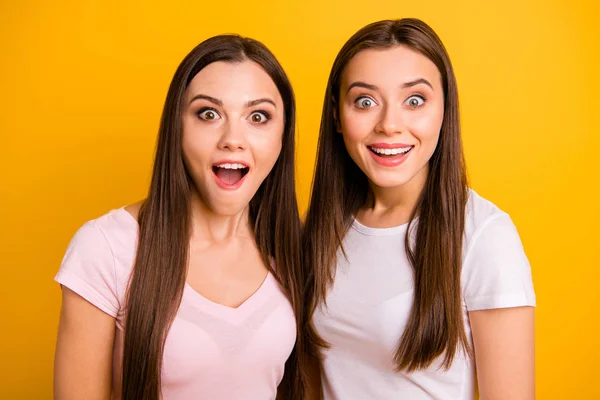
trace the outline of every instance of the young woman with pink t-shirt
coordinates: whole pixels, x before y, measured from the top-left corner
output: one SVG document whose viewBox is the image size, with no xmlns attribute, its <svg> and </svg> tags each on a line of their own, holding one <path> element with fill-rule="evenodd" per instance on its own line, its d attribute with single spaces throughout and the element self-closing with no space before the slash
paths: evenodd
<svg viewBox="0 0 600 400">
<path fill-rule="evenodd" d="M 64 289 L 55 363 L 55 399 L 187 400 L 192 399 L 289 399 L 302 395 L 295 347 L 300 305 L 300 224 L 295 195 L 294 168 L 295 99 L 289 80 L 274 56 L 260 42 L 232 35 L 212 37 L 198 46 L 182 61 L 171 83 L 164 108 L 149 195 L 143 202 L 112 211 L 83 225 L 72 240 L 56 278 Z"/>
</svg>

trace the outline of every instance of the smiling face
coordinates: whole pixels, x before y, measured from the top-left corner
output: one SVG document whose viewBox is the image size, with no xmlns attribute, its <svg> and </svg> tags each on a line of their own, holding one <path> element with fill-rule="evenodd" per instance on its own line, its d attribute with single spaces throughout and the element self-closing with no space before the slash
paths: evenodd
<svg viewBox="0 0 600 400">
<path fill-rule="evenodd" d="M 185 93 L 182 115 L 183 136 L 182 141 L 184 161 L 197 193 L 209 209 L 220 215 L 234 215 L 244 210 L 273 167 L 281 151 L 284 126 L 284 104 L 278 89 L 268 74 L 257 64 L 251 61 L 232 63 L 219 61 L 206 66 L 192 79 Z"/>
<path fill-rule="evenodd" d="M 400 45 L 389 49 L 369 49 L 361 51 L 350 60 L 342 72 L 340 87 L 338 130 L 342 133 L 347 151 L 356 164 L 367 176 L 372 185 L 382 188 L 397 188 L 415 180 L 424 184 L 428 171 L 428 163 L 437 146 L 444 114 L 444 97 L 440 73 L 434 63 L 423 55 L 405 46 Z"/>
</svg>

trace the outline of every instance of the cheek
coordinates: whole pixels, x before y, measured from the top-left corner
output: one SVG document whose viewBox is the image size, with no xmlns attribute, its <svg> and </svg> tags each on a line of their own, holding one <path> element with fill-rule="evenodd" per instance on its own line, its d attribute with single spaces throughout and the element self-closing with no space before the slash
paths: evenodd
<svg viewBox="0 0 600 400">
<path fill-rule="evenodd" d="M 373 115 L 362 114 L 364 115 L 348 112 L 350 113 L 343 113 L 340 120 L 341 124 L 342 134 L 343 134 L 345 143 L 349 146 L 361 145 L 368 138 L 374 127 L 374 113 L 370 113 Z"/>
<path fill-rule="evenodd" d="M 281 140 L 271 142 L 264 146 L 259 152 L 259 156 L 267 163 L 269 168 L 271 168 L 278 158 L 281 152 L 282 144 Z"/>
<path fill-rule="evenodd" d="M 210 135 L 202 135 L 197 132 L 187 130 L 183 132 L 182 141 L 182 150 L 185 161 L 190 173 L 194 174 L 198 172 L 199 164 L 206 162 L 209 158 L 211 150 L 216 146 L 212 143 L 210 143 Z"/>
<path fill-rule="evenodd" d="M 253 138 L 251 145 L 254 158 L 258 168 L 270 169 L 278 158 L 282 148 L 282 134 L 277 133 L 260 136 Z"/>
<path fill-rule="evenodd" d="M 441 127 L 443 120 L 443 110 L 436 110 L 435 114 L 431 115 L 425 115 L 419 118 L 416 118 L 412 121 L 411 128 L 412 133 L 416 136 L 423 146 L 435 146 L 439 138 Z"/>
</svg>

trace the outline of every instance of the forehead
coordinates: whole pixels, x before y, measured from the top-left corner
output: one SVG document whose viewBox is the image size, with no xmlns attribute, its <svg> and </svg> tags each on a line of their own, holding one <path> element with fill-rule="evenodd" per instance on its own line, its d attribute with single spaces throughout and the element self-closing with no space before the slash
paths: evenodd
<svg viewBox="0 0 600 400">
<path fill-rule="evenodd" d="M 190 82 L 186 91 L 186 98 L 190 98 L 195 95 L 200 93 L 220 99 L 225 103 L 229 102 L 242 103 L 259 98 L 267 97 L 276 102 L 282 103 L 282 99 L 276 86 L 272 79 L 260 65 L 253 61 L 246 60 L 241 62 L 230 62 L 220 61 L 212 63 L 208 65 L 196 74 Z"/>
<path fill-rule="evenodd" d="M 422 78 L 426 79 L 436 87 L 441 87 L 441 75 L 435 64 L 424 55 L 405 46 L 401 45 L 386 49 L 370 49 L 362 50 L 353 57 L 344 68 L 341 79 L 341 88 L 343 89 L 353 82 L 360 81 L 383 88 L 392 86 L 396 87 L 406 82 Z"/>
</svg>

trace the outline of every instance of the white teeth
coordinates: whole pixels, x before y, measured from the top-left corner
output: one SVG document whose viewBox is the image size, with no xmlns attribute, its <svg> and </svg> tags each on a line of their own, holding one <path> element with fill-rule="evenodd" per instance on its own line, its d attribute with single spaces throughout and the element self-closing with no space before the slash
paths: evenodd
<svg viewBox="0 0 600 400">
<path fill-rule="evenodd" d="M 385 149 L 379 148 L 371 147 L 369 148 L 375 152 L 375 153 L 385 155 L 391 155 L 404 154 L 411 150 L 413 146 L 407 146 L 409 147 L 402 148 L 398 148 L 388 149 L 390 148 Z"/>
<path fill-rule="evenodd" d="M 241 164 L 235 163 L 222 163 L 224 164 L 215 165 L 219 168 L 230 169 L 242 169 L 247 168 L 247 167 Z"/>
</svg>

